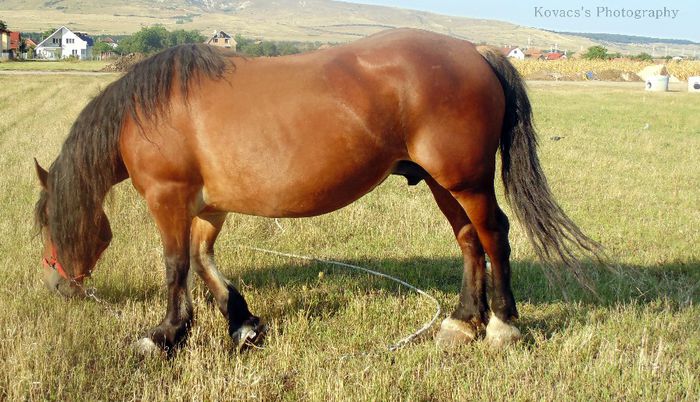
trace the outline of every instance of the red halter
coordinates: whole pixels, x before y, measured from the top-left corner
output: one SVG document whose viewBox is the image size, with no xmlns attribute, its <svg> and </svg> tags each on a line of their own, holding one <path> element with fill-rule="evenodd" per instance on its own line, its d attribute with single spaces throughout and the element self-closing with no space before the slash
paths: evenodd
<svg viewBox="0 0 700 402">
<path fill-rule="evenodd" d="M 57 259 L 57 253 L 55 248 L 52 244 L 51 249 L 51 255 L 48 259 L 44 257 L 42 260 L 44 267 L 53 269 L 58 272 L 60 276 L 67 280 L 71 279 L 67 274 L 60 263 Z"/>
</svg>

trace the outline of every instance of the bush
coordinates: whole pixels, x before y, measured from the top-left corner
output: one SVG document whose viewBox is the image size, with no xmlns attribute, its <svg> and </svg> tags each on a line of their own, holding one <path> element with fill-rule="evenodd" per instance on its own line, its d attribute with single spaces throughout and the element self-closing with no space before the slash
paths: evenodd
<svg viewBox="0 0 700 402">
<path fill-rule="evenodd" d="M 605 60 L 611 58 L 606 47 L 600 46 L 593 46 L 588 48 L 586 53 L 582 55 L 584 59 L 592 60 L 595 59 L 601 59 Z"/>
<path fill-rule="evenodd" d="M 645 61 L 653 61 L 653 57 L 649 54 L 644 52 L 634 56 L 630 57 L 634 60 Z"/>
</svg>

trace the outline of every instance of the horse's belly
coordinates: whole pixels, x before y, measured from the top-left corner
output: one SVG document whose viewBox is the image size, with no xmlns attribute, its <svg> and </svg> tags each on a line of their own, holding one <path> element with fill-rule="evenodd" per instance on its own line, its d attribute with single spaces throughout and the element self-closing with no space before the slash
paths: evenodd
<svg viewBox="0 0 700 402">
<path fill-rule="evenodd" d="M 227 172 L 216 179 L 205 182 L 202 193 L 204 202 L 208 208 L 269 217 L 297 217 L 314 216 L 330 212 L 346 206 L 369 192 L 388 176 L 394 163 L 393 158 L 382 158 L 382 160 L 360 161 L 345 161 L 307 166 L 302 165 L 292 168 L 278 170 L 268 165 L 259 165 L 243 167 L 236 172 Z"/>
</svg>

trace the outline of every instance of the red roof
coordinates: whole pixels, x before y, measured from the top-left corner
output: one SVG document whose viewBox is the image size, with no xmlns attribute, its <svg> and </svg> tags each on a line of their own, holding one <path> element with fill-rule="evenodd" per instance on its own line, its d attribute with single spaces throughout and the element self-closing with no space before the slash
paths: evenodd
<svg viewBox="0 0 700 402">
<path fill-rule="evenodd" d="M 564 58 L 566 58 L 564 54 L 563 53 L 551 52 L 546 55 L 546 60 L 558 60 Z"/>
<path fill-rule="evenodd" d="M 20 41 L 20 32 L 10 32 L 10 49 L 19 49 Z"/>
<path fill-rule="evenodd" d="M 502 47 L 501 46 L 500 51 L 504 56 L 508 56 L 512 50 L 517 49 L 517 47 Z"/>
</svg>

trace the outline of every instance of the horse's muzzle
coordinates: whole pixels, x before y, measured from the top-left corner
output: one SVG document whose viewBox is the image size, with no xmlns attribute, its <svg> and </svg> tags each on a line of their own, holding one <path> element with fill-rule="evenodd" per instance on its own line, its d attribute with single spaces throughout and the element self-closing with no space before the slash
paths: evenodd
<svg viewBox="0 0 700 402">
<path fill-rule="evenodd" d="M 62 296 L 70 298 L 80 298 L 86 296 L 81 284 L 75 281 L 71 281 L 62 277 L 55 269 L 44 269 L 43 281 L 48 289 Z"/>
</svg>

